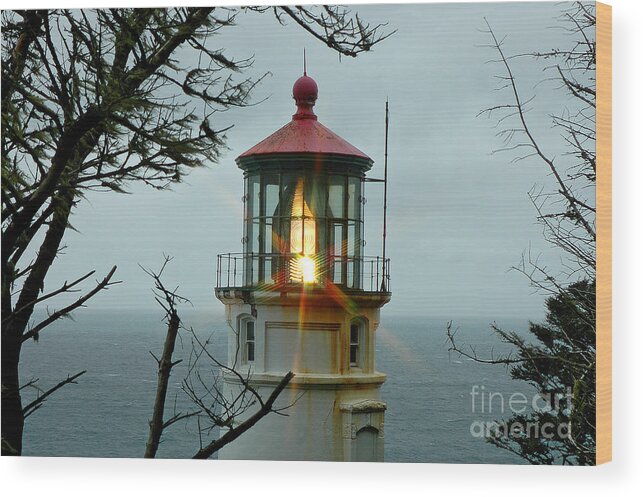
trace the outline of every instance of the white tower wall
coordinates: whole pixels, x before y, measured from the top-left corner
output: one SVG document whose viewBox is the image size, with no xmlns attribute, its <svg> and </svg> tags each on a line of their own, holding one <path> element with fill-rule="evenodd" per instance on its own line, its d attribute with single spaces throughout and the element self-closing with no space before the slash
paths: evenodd
<svg viewBox="0 0 643 497">
<path fill-rule="evenodd" d="M 316 302 L 315 297 L 308 295 L 306 303 L 299 305 L 246 304 L 240 299 L 225 299 L 229 329 L 228 364 L 234 365 L 242 375 L 251 374 L 253 387 L 266 399 L 289 370 L 296 374 L 275 404 L 276 409 L 287 407 L 282 416 L 272 413 L 262 419 L 250 430 L 220 451 L 220 459 L 313 460 L 349 461 L 354 460 L 384 460 L 384 413 L 386 406 L 380 397 L 380 387 L 386 376 L 375 369 L 375 336 L 379 321 L 379 307 L 367 307 L 347 311 L 344 307 Z M 350 365 L 350 323 L 360 323 L 360 332 L 356 364 Z M 247 361 L 245 322 L 254 321 L 254 361 Z M 239 380 L 233 375 L 228 375 L 223 386 L 230 399 L 239 391 Z M 250 416 L 257 408 L 252 406 L 245 415 Z"/>
</svg>

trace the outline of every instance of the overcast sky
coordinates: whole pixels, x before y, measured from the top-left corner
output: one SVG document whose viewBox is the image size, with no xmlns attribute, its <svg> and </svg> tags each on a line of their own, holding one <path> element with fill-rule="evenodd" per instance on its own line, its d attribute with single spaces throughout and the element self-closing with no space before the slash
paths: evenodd
<svg viewBox="0 0 643 497">
<path fill-rule="evenodd" d="M 229 56 L 240 58 L 255 55 L 255 65 L 248 75 L 272 74 L 253 93 L 258 105 L 221 114 L 215 126 L 235 125 L 228 133 L 228 150 L 219 162 L 195 171 L 171 192 L 159 192 L 136 186 L 132 195 L 92 194 L 78 206 L 71 221 L 78 232 L 67 231 L 65 253 L 52 269 L 48 287 L 92 269 L 105 274 L 114 263 L 123 283 L 92 299 L 91 308 L 153 308 L 150 280 L 138 266 L 159 267 L 164 252 L 175 257 L 166 277 L 200 310 L 224 308 L 214 297 L 216 254 L 241 251 L 243 177 L 233 159 L 289 121 L 295 109 L 291 91 L 294 80 L 302 74 L 302 47 L 307 49 L 308 73 L 319 85 L 319 98 L 315 110 L 321 122 L 375 159 L 371 177 L 383 176 L 384 101 L 389 96 L 391 113 L 389 148 L 389 225 L 387 254 L 392 260 L 392 301 L 384 310 L 391 315 L 406 314 L 456 318 L 466 316 L 542 318 L 544 297 L 533 293 L 525 277 L 510 269 L 528 248 L 553 267 L 560 256 L 545 244 L 526 192 L 535 184 L 549 185 L 546 169 L 536 159 L 511 165 L 512 154 L 490 154 L 500 146 L 495 120 L 476 116 L 481 109 L 508 102 L 510 94 L 494 90 L 501 67 L 488 61 L 495 57 L 485 29 L 485 16 L 499 36 L 506 36 L 505 49 L 512 53 L 550 49 L 569 43 L 568 35 L 556 27 L 561 4 L 539 3 L 391 5 L 357 6 L 360 16 L 372 23 L 385 22 L 398 33 L 356 59 L 341 58 L 295 25 L 280 26 L 270 13 L 239 15 L 237 26 L 210 39 L 211 46 L 225 47 Z M 565 150 L 547 115 L 562 110 L 568 97 L 551 83 L 538 84 L 546 77 L 542 65 L 516 59 L 514 68 L 524 96 L 537 95 L 528 118 L 540 141 L 552 155 L 560 156 Z M 367 193 L 365 255 L 381 254 L 381 186 L 369 183 Z"/>
</svg>

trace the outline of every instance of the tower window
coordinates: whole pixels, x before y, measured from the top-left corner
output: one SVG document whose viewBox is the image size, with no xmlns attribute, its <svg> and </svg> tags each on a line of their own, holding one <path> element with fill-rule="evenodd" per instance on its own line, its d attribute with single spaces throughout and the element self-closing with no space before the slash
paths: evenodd
<svg viewBox="0 0 643 497">
<path fill-rule="evenodd" d="M 353 323 L 350 327 L 350 364 L 353 368 L 359 366 L 359 357 L 360 335 L 360 327 L 358 323 Z"/>
<path fill-rule="evenodd" d="M 251 320 L 245 321 L 245 342 L 246 362 L 254 362 L 255 358 L 255 322 Z"/>
</svg>

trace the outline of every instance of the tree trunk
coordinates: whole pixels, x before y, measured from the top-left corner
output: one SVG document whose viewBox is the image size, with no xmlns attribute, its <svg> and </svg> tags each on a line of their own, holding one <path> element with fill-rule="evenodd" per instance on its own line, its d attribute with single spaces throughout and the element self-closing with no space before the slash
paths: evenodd
<svg viewBox="0 0 643 497">
<path fill-rule="evenodd" d="M 9 322 L 2 330 L 1 375 L 2 390 L 1 395 L 1 423 L 2 443 L 1 452 L 2 456 L 11 455 L 18 456 L 22 454 L 22 438 L 24 423 L 24 417 L 20 393 L 19 374 L 19 362 L 21 346 L 21 341 Z"/>
<path fill-rule="evenodd" d="M 180 322 L 178 314 L 173 310 L 170 314 L 167 333 L 162 356 L 158 363 L 158 378 L 157 389 L 152 419 L 149 424 L 150 428 L 144 458 L 154 458 L 158 449 L 164 426 L 163 416 L 170 374 L 173 366 L 172 357 L 174 350 Z"/>
<path fill-rule="evenodd" d="M 1 369 L 2 373 L 2 420 L 1 424 L 2 436 L 2 455 L 22 455 L 22 438 L 24 419 L 20 393 L 19 362 L 24 333 L 34 308 L 34 302 L 42 290 L 44 279 L 55 258 L 67 225 L 74 194 L 72 188 L 67 188 L 61 196 L 57 210 L 54 214 L 36 259 L 36 265 L 27 277 L 20 293 L 15 309 L 11 309 L 9 291 L 12 281 L 9 272 L 14 270 L 3 260 L 3 284 L 2 363 Z"/>
</svg>

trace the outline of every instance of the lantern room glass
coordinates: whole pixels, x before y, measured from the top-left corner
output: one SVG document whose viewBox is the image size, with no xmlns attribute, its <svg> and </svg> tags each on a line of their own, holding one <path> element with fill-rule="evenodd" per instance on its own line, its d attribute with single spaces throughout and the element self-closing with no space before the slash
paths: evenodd
<svg viewBox="0 0 643 497">
<path fill-rule="evenodd" d="M 245 182 L 244 249 L 244 262 L 245 282 L 247 286 L 291 284 L 322 284 L 328 282 L 354 289 L 361 289 L 361 254 L 363 230 L 363 177 L 346 173 L 316 174 L 310 171 L 254 171 L 246 174 Z"/>
</svg>

